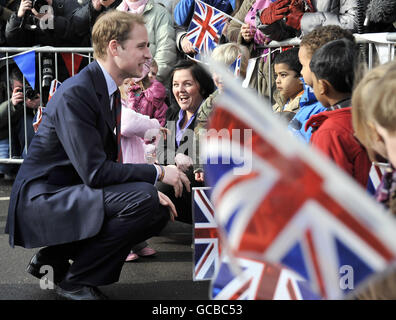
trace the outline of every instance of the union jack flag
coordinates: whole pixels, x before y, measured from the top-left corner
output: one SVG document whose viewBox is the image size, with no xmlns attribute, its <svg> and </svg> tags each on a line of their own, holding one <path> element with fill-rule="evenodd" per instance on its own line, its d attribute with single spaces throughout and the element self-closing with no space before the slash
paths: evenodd
<svg viewBox="0 0 396 320">
<path fill-rule="evenodd" d="M 211 199 L 216 211 L 216 217 L 222 242 L 232 254 L 247 255 L 283 265 L 297 272 L 310 283 L 310 287 L 323 298 L 338 299 L 348 293 L 374 273 L 383 271 L 396 257 L 396 225 L 393 217 L 371 198 L 356 182 L 310 146 L 301 143 L 289 135 L 285 126 L 269 112 L 268 102 L 262 101 L 248 91 L 244 92 L 235 80 L 231 79 L 221 67 L 211 63 L 211 68 L 224 79 L 225 89 L 221 100 L 214 110 L 210 123 L 212 130 L 203 149 L 207 157 L 206 174 L 207 182 L 213 187 Z M 224 133 L 220 143 L 217 132 L 229 128 L 229 144 L 225 143 Z M 243 132 L 252 131 L 250 137 Z"/>
<path fill-rule="evenodd" d="M 368 192 L 372 194 L 375 194 L 377 189 L 379 186 L 381 182 L 383 176 L 385 172 L 385 168 L 384 166 L 380 166 L 374 163 L 373 163 L 370 170 L 369 174 L 369 178 L 367 188 Z"/>
<path fill-rule="evenodd" d="M 201 280 L 207 280 L 212 279 L 218 267 L 220 254 L 220 246 L 217 231 L 217 225 L 214 216 L 214 210 L 207 194 L 209 192 L 209 188 L 205 187 L 203 188 L 193 188 L 194 214 L 194 262 L 193 279 L 194 281 Z"/>
<path fill-rule="evenodd" d="M 239 77 L 240 73 L 241 63 L 241 54 L 238 54 L 237 58 L 236 59 L 231 65 L 230 67 L 235 77 Z"/>
<path fill-rule="evenodd" d="M 194 14 L 189 26 L 186 37 L 191 41 L 198 54 L 208 53 L 214 49 L 218 45 L 222 31 L 226 23 L 227 19 L 225 13 L 198 0 L 195 0 L 195 9 Z"/>
<path fill-rule="evenodd" d="M 60 83 L 57 79 L 55 79 L 51 81 L 51 84 L 49 92 L 48 102 L 49 102 L 51 98 L 52 98 L 56 91 L 59 87 L 61 85 L 61 81 Z"/>
<path fill-rule="evenodd" d="M 34 132 L 37 132 L 38 128 L 41 123 L 42 119 L 43 107 L 41 106 L 39 106 L 33 120 L 33 126 Z"/>
<path fill-rule="evenodd" d="M 212 299 L 217 300 L 317 300 L 321 298 L 314 294 L 308 285 L 306 280 L 294 272 L 278 265 L 267 263 L 253 259 L 238 257 L 232 261 L 229 256 L 223 255 L 221 261 L 218 273 L 212 282 L 211 287 Z M 239 270 L 234 272 L 236 263 Z"/>
</svg>

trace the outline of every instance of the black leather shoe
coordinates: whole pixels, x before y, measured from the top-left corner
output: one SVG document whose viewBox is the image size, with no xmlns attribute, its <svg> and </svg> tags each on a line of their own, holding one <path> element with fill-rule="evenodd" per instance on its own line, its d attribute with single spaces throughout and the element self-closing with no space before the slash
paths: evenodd
<svg viewBox="0 0 396 320">
<path fill-rule="evenodd" d="M 70 266 L 69 262 L 61 261 L 62 262 L 52 260 L 39 252 L 38 252 L 32 257 L 26 269 L 26 271 L 35 277 L 41 279 L 45 274 L 44 272 L 40 272 L 41 267 L 48 265 L 48 266 L 52 267 L 54 279 L 53 280 L 54 283 L 57 284 L 63 280 Z"/>
<path fill-rule="evenodd" d="M 57 285 L 56 290 L 57 295 L 65 299 L 70 300 L 108 300 L 108 297 L 101 292 L 97 287 L 85 286 L 84 286 L 80 289 L 72 291 L 69 291 L 64 289 Z"/>
</svg>

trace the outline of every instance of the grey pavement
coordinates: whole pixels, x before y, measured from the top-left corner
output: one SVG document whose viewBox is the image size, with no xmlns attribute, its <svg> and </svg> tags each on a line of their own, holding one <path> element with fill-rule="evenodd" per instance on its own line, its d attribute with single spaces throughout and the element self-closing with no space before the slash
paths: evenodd
<svg viewBox="0 0 396 320">
<path fill-rule="evenodd" d="M 177 222 L 168 224 L 160 236 L 152 238 L 147 242 L 159 253 L 154 257 L 140 258 L 136 261 L 124 264 L 119 282 L 101 288 L 102 291 L 112 299 L 121 300 L 208 300 L 210 283 L 206 281 L 192 282 L 192 229 L 190 225 Z M 41 290 L 39 280 L 27 273 L 25 269 L 31 257 L 38 250 L 34 249 L 26 249 L 19 247 L 11 248 L 8 243 L 8 236 L 4 232 L 12 182 L 7 182 L 0 178 L 0 300 L 55 300 L 56 296 L 53 290 Z"/>
</svg>

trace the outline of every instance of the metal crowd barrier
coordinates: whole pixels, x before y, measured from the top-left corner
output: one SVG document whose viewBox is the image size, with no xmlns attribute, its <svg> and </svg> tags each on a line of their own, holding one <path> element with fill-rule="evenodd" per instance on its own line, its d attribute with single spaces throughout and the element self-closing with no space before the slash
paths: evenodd
<svg viewBox="0 0 396 320">
<path fill-rule="evenodd" d="M 9 158 L 0 158 L 0 163 L 13 164 L 23 163 L 23 159 L 12 159 L 12 129 L 10 113 L 10 91 L 9 70 L 10 59 L 19 54 L 34 50 L 38 55 L 38 69 L 40 101 L 40 105 L 43 105 L 42 70 L 42 55 L 45 53 L 54 53 L 54 68 L 55 66 L 54 78 L 58 80 L 58 69 L 59 53 L 72 53 L 72 75 L 75 75 L 74 64 L 74 58 L 77 53 L 87 58 L 89 64 L 93 59 L 93 48 L 65 48 L 43 47 L 21 47 L 17 48 L 7 47 L 0 48 L 0 49 L 0 55 L 4 55 L 0 60 L 0 68 L 5 62 L 6 72 L 7 92 L 8 108 L 8 121 L 9 143 Z M 388 46 L 388 57 L 390 61 L 394 54 L 396 39 L 396 33 L 381 33 L 379 34 L 354 34 L 357 44 L 368 44 L 368 69 L 373 68 L 374 56 L 374 44 L 378 42 L 378 38 L 385 38 Z M 293 46 L 299 46 L 300 42 L 299 38 L 293 38 L 282 42 L 273 41 L 261 48 L 279 48 Z M 27 152 L 27 125 L 33 125 L 26 123 L 26 101 L 24 101 L 24 122 L 25 144 L 25 152 Z M 272 78 L 272 56 L 268 53 L 269 79 Z M 272 86 L 269 86 L 269 95 L 272 99 Z M 23 78 L 23 84 L 24 90 L 26 83 L 25 78 Z M 366 39 L 368 35 L 372 39 Z"/>
<path fill-rule="evenodd" d="M 358 34 L 354 34 L 355 39 L 357 44 L 368 44 L 368 69 L 372 69 L 374 65 L 374 48 L 375 44 L 386 44 L 388 52 L 388 61 L 393 60 L 395 51 L 396 39 L 396 32 L 392 33 L 378 33 Z M 258 47 L 261 48 L 278 48 L 294 46 L 299 46 L 301 39 L 295 38 L 282 41 L 271 41 L 269 44 Z M 272 54 L 267 54 L 268 64 L 268 79 L 272 79 Z M 269 96 L 272 101 L 272 87 L 270 84 L 269 89 Z M 385 42 L 381 42 L 378 40 L 385 37 Z"/>
<path fill-rule="evenodd" d="M 80 55 L 87 58 L 89 64 L 93 59 L 93 48 L 84 48 L 78 47 L 74 48 L 52 47 L 45 46 L 47 47 L 4 47 L 0 48 L 0 68 L 5 68 L 6 78 L 5 76 L 6 86 L 6 98 L 8 101 L 8 122 L 9 158 L 0 158 L 0 163 L 11 164 L 19 164 L 23 162 L 23 159 L 11 157 L 13 152 L 12 139 L 12 130 L 10 102 L 11 98 L 10 87 L 10 60 L 14 57 L 34 50 L 37 55 L 38 62 L 36 75 L 38 75 L 38 81 L 39 87 L 37 91 L 40 93 L 40 105 L 43 106 L 43 91 L 42 80 L 43 76 L 42 72 L 43 66 L 43 54 L 52 53 L 54 56 L 54 79 L 58 79 L 59 65 L 60 53 L 71 53 L 71 60 L 72 76 L 76 73 L 74 60 L 76 54 Z M 27 152 L 27 126 L 32 124 L 26 121 L 27 116 L 26 111 L 26 100 L 24 99 L 23 107 L 24 127 L 24 138 L 25 152 Z M 25 94 L 26 84 L 26 80 L 23 76 L 23 91 Z M 4 101 L 0 101 L 1 104 Z"/>
</svg>

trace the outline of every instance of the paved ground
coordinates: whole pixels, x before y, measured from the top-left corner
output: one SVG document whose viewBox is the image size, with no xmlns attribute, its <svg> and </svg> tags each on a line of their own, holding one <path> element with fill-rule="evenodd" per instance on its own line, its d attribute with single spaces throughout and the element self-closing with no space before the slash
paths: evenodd
<svg viewBox="0 0 396 320">
<path fill-rule="evenodd" d="M 192 282 L 192 258 L 193 250 L 191 246 L 192 240 L 192 230 L 190 225 L 176 222 L 168 225 L 161 236 L 150 239 L 149 244 L 158 251 L 157 256 L 152 258 L 140 258 L 137 262 L 126 263 L 123 268 L 120 279 L 118 283 L 100 288 L 103 292 L 113 299 L 132 300 L 142 299 L 149 300 L 208 300 L 209 282 Z M 26 273 L 25 268 L 30 258 L 36 251 L 17 247 L 13 250 L 8 244 L 8 235 L 4 234 L 4 230 L 9 202 L 8 199 L 12 184 L 0 178 L 0 300 L 51 300 L 56 299 L 54 292 L 40 289 L 39 280 Z"/>
</svg>

